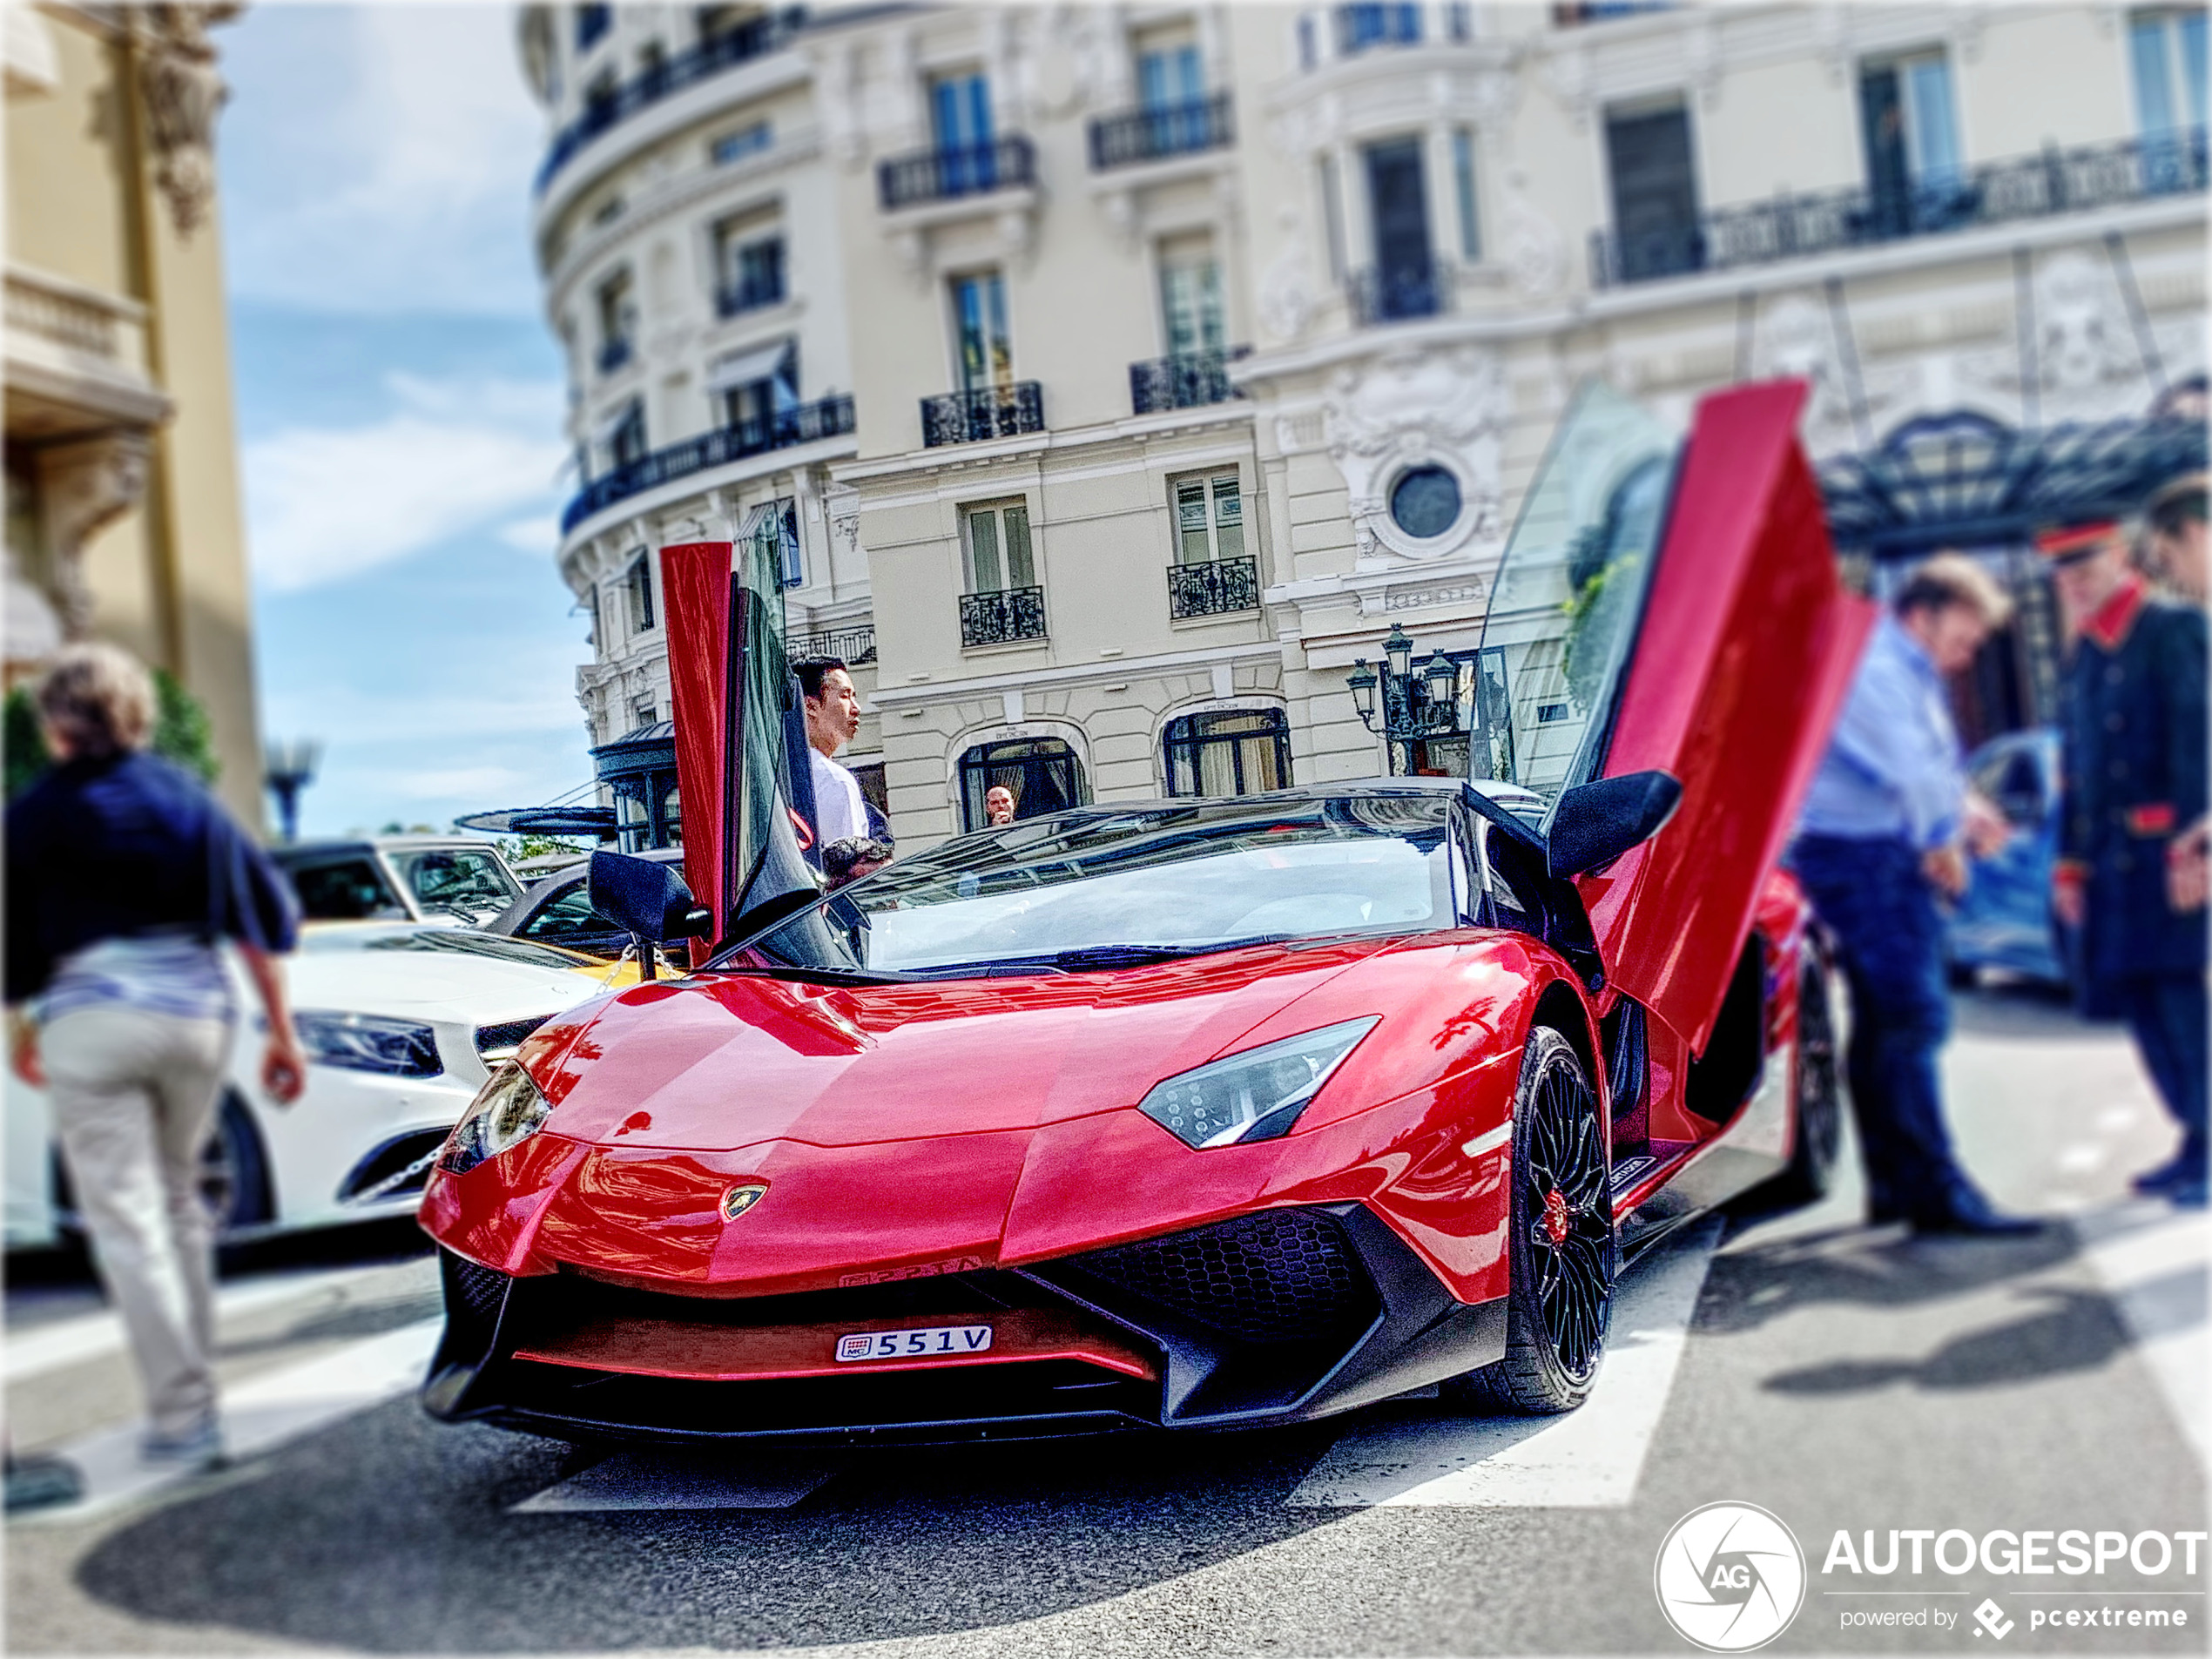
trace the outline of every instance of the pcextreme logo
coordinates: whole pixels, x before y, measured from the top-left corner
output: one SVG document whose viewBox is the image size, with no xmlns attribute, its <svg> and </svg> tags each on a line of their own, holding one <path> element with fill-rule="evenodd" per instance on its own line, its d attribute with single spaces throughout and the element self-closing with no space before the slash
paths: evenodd
<svg viewBox="0 0 2212 1659">
<path fill-rule="evenodd" d="M 1804 1554 L 1791 1529 L 1774 1514 L 1756 1506 L 1724 1501 L 1703 1506 L 1677 1521 L 1662 1542 L 1655 1565 L 1655 1591 L 1663 1615 L 1683 1639 L 1709 1652 L 1735 1654 L 1762 1648 L 1787 1629 L 1801 1608 L 1806 1593 L 1807 1572 Z"/>
</svg>

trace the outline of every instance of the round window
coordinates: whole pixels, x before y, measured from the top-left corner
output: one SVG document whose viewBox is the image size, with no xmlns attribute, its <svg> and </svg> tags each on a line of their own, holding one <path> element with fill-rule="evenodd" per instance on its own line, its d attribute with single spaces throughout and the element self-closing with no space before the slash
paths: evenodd
<svg viewBox="0 0 2212 1659">
<path fill-rule="evenodd" d="M 1426 465 L 1410 469 L 1399 476 L 1390 492 L 1389 509 L 1393 522 L 1409 536 L 1427 540 L 1445 534 L 1459 518 L 1462 499 L 1458 481 L 1449 470 L 1438 465 Z"/>
</svg>

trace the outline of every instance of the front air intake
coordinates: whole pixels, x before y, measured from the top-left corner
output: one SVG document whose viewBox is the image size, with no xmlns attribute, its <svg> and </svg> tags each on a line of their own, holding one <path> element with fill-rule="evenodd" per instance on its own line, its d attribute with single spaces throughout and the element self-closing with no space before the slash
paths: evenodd
<svg viewBox="0 0 2212 1659">
<path fill-rule="evenodd" d="M 1312 1209 L 1280 1209 L 1070 1258 L 1069 1265 L 1224 1336 L 1254 1344 L 1345 1340 L 1367 1328 L 1381 1306 L 1374 1287 L 1337 1217 Z"/>
</svg>

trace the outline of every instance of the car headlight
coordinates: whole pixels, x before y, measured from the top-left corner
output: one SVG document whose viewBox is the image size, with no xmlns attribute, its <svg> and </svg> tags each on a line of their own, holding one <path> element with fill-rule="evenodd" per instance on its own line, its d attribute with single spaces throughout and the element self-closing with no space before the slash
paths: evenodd
<svg viewBox="0 0 2212 1659">
<path fill-rule="evenodd" d="M 550 1116 L 550 1106 L 527 1073 L 517 1064 L 509 1063 L 496 1070 L 454 1127 L 439 1157 L 438 1167 L 452 1173 L 464 1173 L 536 1134 Z"/>
<path fill-rule="evenodd" d="M 427 1024 L 387 1017 L 326 1010 L 303 1010 L 294 1014 L 293 1027 L 311 1061 L 334 1067 L 406 1077 L 428 1077 L 438 1076 L 442 1069 L 433 1028 Z"/>
<path fill-rule="evenodd" d="M 1322 1028 L 1213 1062 L 1157 1083 L 1141 1102 L 1138 1109 L 1194 1148 L 1204 1149 L 1283 1136 L 1344 1059 L 1380 1019 L 1367 1016 Z"/>
</svg>

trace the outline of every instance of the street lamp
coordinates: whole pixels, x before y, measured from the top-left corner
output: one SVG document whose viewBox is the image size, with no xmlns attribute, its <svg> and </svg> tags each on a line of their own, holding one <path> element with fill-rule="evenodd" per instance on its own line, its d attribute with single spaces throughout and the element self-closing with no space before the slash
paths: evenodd
<svg viewBox="0 0 2212 1659">
<path fill-rule="evenodd" d="M 1413 641 L 1395 624 L 1384 642 L 1384 660 L 1378 665 L 1359 658 L 1347 681 L 1356 711 L 1366 728 L 1384 736 L 1391 745 L 1460 734 L 1458 695 L 1459 665 L 1438 650 L 1416 672 Z M 1393 747 L 1387 763 L 1394 772 L 1396 756 Z"/>
<path fill-rule="evenodd" d="M 265 784 L 277 799 L 282 837 L 287 842 L 298 840 L 298 799 L 301 791 L 314 779 L 320 758 L 320 744 L 312 738 L 270 741 L 265 752 Z"/>
</svg>

